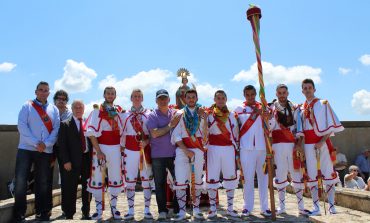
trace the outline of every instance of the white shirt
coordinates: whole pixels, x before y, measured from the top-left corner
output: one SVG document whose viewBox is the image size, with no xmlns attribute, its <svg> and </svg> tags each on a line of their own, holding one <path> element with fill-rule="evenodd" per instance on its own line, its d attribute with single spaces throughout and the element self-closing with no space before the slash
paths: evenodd
<svg viewBox="0 0 370 223">
<path fill-rule="evenodd" d="M 359 189 L 363 189 L 367 186 L 366 185 L 364 181 L 361 177 L 357 177 L 356 180 L 354 177 L 352 180 L 348 181 L 344 181 L 345 187 L 346 188 Z M 346 174 L 345 177 L 346 178 L 349 174 Z"/>
<path fill-rule="evenodd" d="M 247 132 L 240 138 L 240 149 L 253 150 L 266 150 L 266 146 L 261 116 L 259 115 L 254 122 Z M 237 113 L 238 117 L 238 121 L 241 129 L 244 124 L 249 118 L 253 111 L 251 107 L 242 105 L 243 106 L 239 106 L 235 109 L 235 113 Z"/>
</svg>

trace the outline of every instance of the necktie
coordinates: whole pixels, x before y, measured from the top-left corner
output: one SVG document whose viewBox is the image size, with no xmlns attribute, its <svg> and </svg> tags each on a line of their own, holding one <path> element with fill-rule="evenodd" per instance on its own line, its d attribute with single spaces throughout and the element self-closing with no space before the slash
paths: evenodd
<svg viewBox="0 0 370 223">
<path fill-rule="evenodd" d="M 82 149 L 82 153 L 84 153 L 86 149 L 86 140 L 84 135 L 84 131 L 82 121 L 83 123 L 82 118 L 77 119 L 79 120 L 80 124 L 80 135 L 82 148 L 80 149 Z"/>
</svg>

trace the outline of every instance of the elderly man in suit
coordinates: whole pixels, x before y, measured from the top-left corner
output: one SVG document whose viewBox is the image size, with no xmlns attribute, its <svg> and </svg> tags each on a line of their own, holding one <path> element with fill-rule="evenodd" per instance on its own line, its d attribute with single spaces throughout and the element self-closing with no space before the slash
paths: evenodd
<svg viewBox="0 0 370 223">
<path fill-rule="evenodd" d="M 89 213 L 90 211 L 90 203 L 91 197 L 89 193 L 86 189 L 87 187 L 87 180 L 90 174 L 91 157 L 87 139 L 85 138 L 84 133 L 85 129 L 82 117 L 84 113 L 84 105 L 82 101 L 76 100 L 72 104 L 72 117 L 62 122 L 59 133 L 58 142 L 60 147 L 59 152 L 59 161 L 61 165 L 61 179 L 62 201 L 62 209 L 66 219 L 72 219 L 76 211 L 76 207 L 77 187 L 80 180 L 82 185 L 82 219 L 90 219 Z"/>
</svg>

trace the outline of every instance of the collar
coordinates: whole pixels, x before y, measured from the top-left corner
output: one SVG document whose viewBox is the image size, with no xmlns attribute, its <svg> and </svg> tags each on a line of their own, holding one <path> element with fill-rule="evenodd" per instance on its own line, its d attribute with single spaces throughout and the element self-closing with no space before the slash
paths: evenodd
<svg viewBox="0 0 370 223">
<path fill-rule="evenodd" d="M 35 104 L 41 107 L 42 107 L 45 111 L 49 103 L 48 102 L 47 100 L 46 102 L 43 106 L 42 102 L 40 102 L 36 97 L 33 101 L 35 102 L 33 103 L 37 103 Z"/>
</svg>

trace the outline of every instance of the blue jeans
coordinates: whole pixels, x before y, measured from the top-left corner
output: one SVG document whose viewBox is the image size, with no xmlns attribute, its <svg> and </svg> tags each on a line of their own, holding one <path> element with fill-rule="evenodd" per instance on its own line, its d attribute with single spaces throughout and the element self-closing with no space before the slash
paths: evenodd
<svg viewBox="0 0 370 223">
<path fill-rule="evenodd" d="M 167 158 L 152 158 L 152 168 L 155 185 L 155 191 L 157 204 L 158 208 L 158 212 L 164 212 L 168 213 L 168 210 L 166 206 L 167 201 L 166 197 L 167 172 L 166 169 L 168 169 L 175 180 L 174 167 L 174 159 L 173 157 L 169 157 Z M 177 201 L 177 199 L 174 192 L 173 202 L 174 210 L 175 213 L 178 213 L 179 209 Z"/>
<path fill-rule="evenodd" d="M 35 184 L 34 182 L 35 200 L 35 205 L 36 213 L 41 214 L 41 216 L 47 216 L 50 214 L 52 207 L 52 202 L 48 192 L 50 181 L 50 173 L 51 169 L 50 165 L 52 157 L 52 154 L 42 153 L 35 151 L 31 151 L 20 149 L 18 149 L 16 160 L 15 175 L 15 195 L 14 214 L 16 218 L 18 218 L 25 215 L 27 206 L 26 200 L 27 182 L 28 177 L 30 173 L 30 169 L 33 163 L 34 164 Z"/>
</svg>

